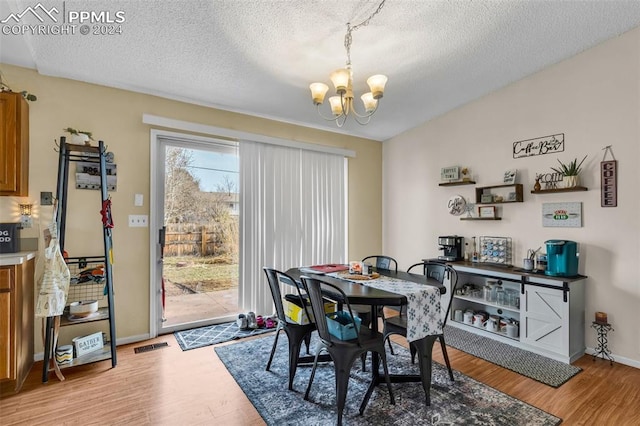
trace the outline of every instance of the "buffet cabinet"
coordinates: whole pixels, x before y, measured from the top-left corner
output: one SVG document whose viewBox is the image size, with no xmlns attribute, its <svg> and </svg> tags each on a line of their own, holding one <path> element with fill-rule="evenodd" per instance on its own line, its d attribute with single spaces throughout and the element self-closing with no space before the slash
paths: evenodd
<svg viewBox="0 0 640 426">
<path fill-rule="evenodd" d="M 447 297 L 453 298 L 447 324 L 477 334 L 487 337 L 566 363 L 571 363 L 585 354 L 585 341 L 584 282 L 585 276 L 567 277 L 554 277 L 509 267 L 467 262 L 453 262 L 449 264 L 459 273 L 456 290 L 447 292 Z M 475 315 L 500 319 L 499 327 L 486 327 L 481 323 L 475 321 Z M 491 297 L 486 297 L 485 292 L 493 286 L 498 287 L 504 296 L 498 300 Z M 506 324 L 517 325 L 516 333 L 513 328 L 507 333 Z M 469 322 L 469 312 L 474 315 L 473 322 Z"/>
<path fill-rule="evenodd" d="M 0 267 L 0 395 L 5 395 L 15 393 L 19 391 L 33 364 L 34 344 L 34 254 L 30 253 L 23 256 L 21 252 L 11 259 L 17 259 L 17 261 L 3 261 Z"/>
<path fill-rule="evenodd" d="M 6 92 L 0 92 L 0 196 L 28 196 L 29 158 L 29 110 L 27 102 L 20 93 Z"/>
</svg>

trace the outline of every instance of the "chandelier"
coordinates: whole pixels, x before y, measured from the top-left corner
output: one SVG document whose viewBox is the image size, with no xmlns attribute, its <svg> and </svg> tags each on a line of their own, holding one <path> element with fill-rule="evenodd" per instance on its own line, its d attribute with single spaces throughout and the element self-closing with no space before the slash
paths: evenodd
<svg viewBox="0 0 640 426">
<path fill-rule="evenodd" d="M 346 66 L 331 73 L 330 78 L 336 90 L 336 96 L 329 97 L 332 117 L 327 117 L 322 114 L 321 107 L 329 87 L 325 84 L 320 82 L 312 83 L 310 87 L 313 103 L 317 106 L 318 114 L 327 121 L 335 121 L 338 127 L 342 127 L 351 114 L 360 125 L 366 125 L 378 108 L 378 102 L 383 96 L 385 85 L 388 78 L 382 74 L 370 76 L 367 80 L 370 91 L 361 96 L 364 108 L 364 113 L 358 113 L 354 104 L 354 96 L 352 87 L 353 79 L 350 52 L 352 41 L 352 32 L 369 24 L 370 20 L 381 10 L 386 0 L 383 0 L 378 7 L 366 20 L 354 26 L 347 22 L 347 30 L 344 41 L 347 57 Z"/>
</svg>

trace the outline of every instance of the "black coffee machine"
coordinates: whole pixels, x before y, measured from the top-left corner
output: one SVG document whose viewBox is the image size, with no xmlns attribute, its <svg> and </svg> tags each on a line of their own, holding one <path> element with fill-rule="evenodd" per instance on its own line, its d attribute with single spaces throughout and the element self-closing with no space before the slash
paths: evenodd
<svg viewBox="0 0 640 426">
<path fill-rule="evenodd" d="M 443 255 L 437 258 L 441 260 L 452 261 L 458 261 L 464 259 L 464 254 L 463 250 L 464 244 L 464 237 L 453 235 L 455 236 L 442 236 L 438 237 L 438 243 L 441 247 L 438 249 L 444 251 Z"/>
</svg>

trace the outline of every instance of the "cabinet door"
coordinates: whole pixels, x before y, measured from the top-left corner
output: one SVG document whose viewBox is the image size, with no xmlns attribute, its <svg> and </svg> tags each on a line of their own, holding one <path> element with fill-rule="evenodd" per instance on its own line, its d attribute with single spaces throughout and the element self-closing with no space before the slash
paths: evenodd
<svg viewBox="0 0 640 426">
<path fill-rule="evenodd" d="M 28 124 L 28 105 L 20 93 L 1 92 L 0 98 L 0 195 L 23 196 L 28 196 L 28 155 L 29 149 Z"/>
<path fill-rule="evenodd" d="M 2 291 L 0 294 L 0 380 L 11 379 L 11 380 L 15 379 L 15 372 L 13 358 L 14 349 L 13 344 L 11 322 L 11 293 L 7 291 Z"/>
<path fill-rule="evenodd" d="M 559 289 L 553 289 L 531 285 L 525 285 L 524 306 L 521 299 L 521 341 L 530 345 L 538 347 L 558 354 L 567 355 L 568 351 L 568 331 L 569 303 L 563 300 L 563 291 Z"/>
</svg>

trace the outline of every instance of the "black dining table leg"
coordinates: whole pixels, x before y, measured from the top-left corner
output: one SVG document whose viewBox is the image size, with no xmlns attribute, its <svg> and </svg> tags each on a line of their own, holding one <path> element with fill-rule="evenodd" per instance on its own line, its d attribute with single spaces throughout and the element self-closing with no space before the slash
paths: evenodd
<svg viewBox="0 0 640 426">
<path fill-rule="evenodd" d="M 419 376 L 411 375 L 389 375 L 392 383 L 400 383 L 421 381 L 425 393 L 426 405 L 430 406 L 430 391 L 432 375 L 432 352 L 434 343 L 438 339 L 438 335 L 430 335 L 412 342 L 418 351 L 420 374 Z M 378 356 L 374 354 L 372 357 L 372 380 L 363 400 L 360 407 L 360 413 L 362 414 L 375 387 L 379 384 L 385 382 L 380 375 L 379 369 L 380 365 Z M 372 306 L 371 316 L 372 315 L 371 329 L 377 333 L 378 327 L 377 306 Z"/>
</svg>

